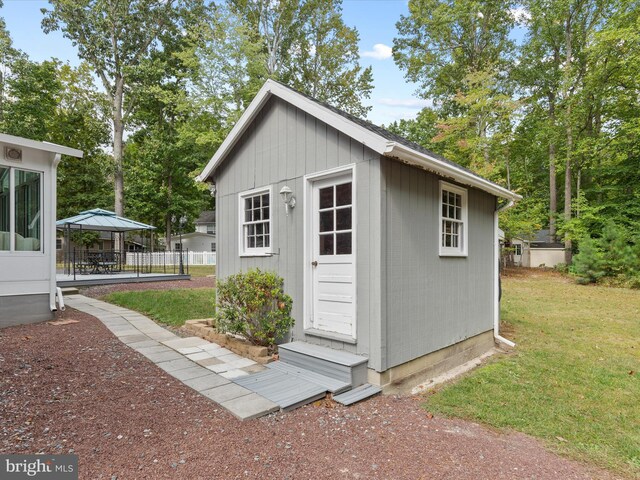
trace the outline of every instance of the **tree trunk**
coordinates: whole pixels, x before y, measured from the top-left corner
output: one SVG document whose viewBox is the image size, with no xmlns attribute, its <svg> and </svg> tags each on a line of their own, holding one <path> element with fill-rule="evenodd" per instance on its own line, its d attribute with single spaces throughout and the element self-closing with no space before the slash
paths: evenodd
<svg viewBox="0 0 640 480">
<path fill-rule="evenodd" d="M 565 42 L 566 48 L 565 71 L 565 99 L 567 103 L 566 112 L 566 153 L 565 176 L 564 220 L 568 223 L 571 219 L 571 207 L 572 193 L 571 170 L 573 141 L 571 97 L 571 90 L 569 86 L 570 78 L 570 72 L 572 60 L 572 43 L 571 20 L 569 16 L 565 24 Z M 565 233 L 564 245 L 565 249 L 565 262 L 568 266 L 572 261 L 572 243 L 568 233 Z"/>
<path fill-rule="evenodd" d="M 114 129 L 113 144 L 114 170 L 115 209 L 115 213 L 120 216 L 124 216 L 124 186 L 123 163 L 123 136 L 124 132 L 123 111 L 123 88 L 124 80 L 121 78 L 117 78 L 115 86 L 115 92 L 113 104 L 113 125 Z"/>
<path fill-rule="evenodd" d="M 556 243 L 556 226 L 557 204 L 556 166 L 556 148 L 555 139 L 552 137 L 549 142 L 549 218 L 549 242 Z M 555 95 L 551 92 L 549 95 L 549 119 L 552 132 L 555 128 Z"/>
</svg>

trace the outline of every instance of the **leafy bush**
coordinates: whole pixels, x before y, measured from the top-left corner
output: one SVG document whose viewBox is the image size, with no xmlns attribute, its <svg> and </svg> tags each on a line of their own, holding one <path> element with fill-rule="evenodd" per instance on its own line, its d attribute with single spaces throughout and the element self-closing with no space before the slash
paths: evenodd
<svg viewBox="0 0 640 480">
<path fill-rule="evenodd" d="M 273 272 L 263 272 L 258 269 L 252 269 L 247 272 L 232 275 L 217 284 L 217 312 L 215 316 L 217 329 L 222 332 L 241 335 L 253 344 L 274 348 L 277 339 L 283 338 L 294 324 L 294 319 L 290 316 L 292 305 L 292 298 L 283 291 L 283 279 Z"/>
<path fill-rule="evenodd" d="M 602 254 L 597 247 L 596 241 L 587 236 L 580 243 L 580 252 L 574 256 L 572 270 L 578 277 L 577 282 L 581 284 L 595 283 L 600 278 L 604 275 Z"/>
</svg>

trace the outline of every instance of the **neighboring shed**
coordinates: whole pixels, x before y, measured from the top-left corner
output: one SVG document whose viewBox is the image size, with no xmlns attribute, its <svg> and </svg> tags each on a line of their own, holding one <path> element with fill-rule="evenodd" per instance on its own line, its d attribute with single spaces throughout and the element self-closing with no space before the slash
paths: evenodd
<svg viewBox="0 0 640 480">
<path fill-rule="evenodd" d="M 318 345 L 365 357 L 369 382 L 385 387 L 415 374 L 435 375 L 490 350 L 498 333 L 498 211 L 521 197 L 444 158 L 387 131 L 269 80 L 268 80 L 198 178 L 215 184 L 218 239 L 217 275 L 221 278 L 255 267 L 278 272 L 285 280 L 285 290 L 292 296 L 295 325 L 290 335 L 295 343 L 281 346 L 281 354 L 318 358 Z"/>
<path fill-rule="evenodd" d="M 550 232 L 547 228 L 536 232 L 532 237 L 520 236 L 512 238 L 508 243 L 513 250 L 513 258 L 515 266 L 531 267 L 535 268 L 546 267 L 552 268 L 560 264 L 565 262 L 564 250 L 564 245 L 556 240 L 551 238 Z"/>
<path fill-rule="evenodd" d="M 173 244 L 171 248 L 175 251 L 182 250 L 196 252 L 216 252 L 216 236 L 210 234 L 199 232 L 193 232 L 180 235 L 173 234 L 172 239 Z"/>
<path fill-rule="evenodd" d="M 83 153 L 78 150 L 54 144 L 4 134 L 0 135 L 0 327 L 41 321 L 51 319 L 56 308 L 56 173 L 62 154 L 81 158 Z"/>
</svg>

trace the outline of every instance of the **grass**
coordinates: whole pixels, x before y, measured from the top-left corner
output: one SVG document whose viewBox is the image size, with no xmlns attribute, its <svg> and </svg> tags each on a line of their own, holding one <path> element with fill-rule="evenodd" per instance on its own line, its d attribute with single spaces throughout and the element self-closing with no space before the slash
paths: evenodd
<svg viewBox="0 0 640 480">
<path fill-rule="evenodd" d="M 214 265 L 210 266 L 194 265 L 189 265 L 187 270 L 187 266 L 185 264 L 184 269 L 185 275 L 188 269 L 188 273 L 192 278 L 199 277 L 205 277 L 211 275 L 215 275 L 216 271 L 216 267 Z M 167 265 L 166 268 L 166 273 L 173 273 L 177 274 L 179 271 L 179 266 Z M 165 268 L 159 267 L 154 267 L 151 269 L 151 273 L 165 273 Z"/>
<path fill-rule="evenodd" d="M 186 320 L 213 317 L 215 305 L 215 288 L 194 288 L 192 289 L 159 290 L 116 292 L 106 295 L 105 301 L 139 312 L 150 317 L 158 322 L 174 326 L 182 326 Z"/>
<path fill-rule="evenodd" d="M 634 477 L 640 474 L 640 291 L 593 286 L 580 286 L 557 274 L 542 273 L 503 278 L 502 318 L 509 336 L 517 342 L 515 353 L 495 358 L 487 365 L 472 372 L 461 380 L 443 387 L 428 398 L 424 408 L 447 415 L 467 418 L 500 428 L 513 429 L 541 438 L 556 451 Z"/>
</svg>

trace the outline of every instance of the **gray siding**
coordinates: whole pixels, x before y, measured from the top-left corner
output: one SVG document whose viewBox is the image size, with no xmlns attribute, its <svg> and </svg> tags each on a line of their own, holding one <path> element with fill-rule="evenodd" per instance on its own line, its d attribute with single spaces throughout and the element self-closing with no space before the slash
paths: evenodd
<svg viewBox="0 0 640 480">
<path fill-rule="evenodd" d="M 382 161 L 382 193 L 385 209 L 381 214 L 386 257 L 382 266 L 386 293 L 381 306 L 385 312 L 386 323 L 383 327 L 386 343 L 382 363 L 384 370 L 445 347 L 491 329 L 493 325 L 493 213 L 495 209 L 495 196 L 475 189 L 468 188 L 468 258 L 439 257 L 438 242 L 439 176 L 383 157 Z"/>
<path fill-rule="evenodd" d="M 34 323 L 51 320 L 53 318 L 53 314 L 50 310 L 48 294 L 38 294 L 34 295 L 0 296 L 0 328 L 17 325 Z"/>
<path fill-rule="evenodd" d="M 380 189 L 381 174 L 379 157 L 375 153 L 331 127 L 278 98 L 272 98 L 264 107 L 215 174 L 218 247 L 217 258 L 217 271 L 220 278 L 255 267 L 276 271 L 284 278 L 286 291 L 293 297 L 293 317 L 297 320 L 292 335 L 296 339 L 369 356 L 369 367 L 380 369 L 381 321 L 380 300 L 381 296 L 379 219 L 381 210 Z M 354 163 L 355 170 L 357 221 L 356 245 L 357 263 L 357 345 L 305 335 L 303 317 L 303 212 L 304 175 Z M 269 185 L 273 186 L 272 213 L 273 224 L 272 243 L 276 255 L 269 257 L 239 257 L 238 194 L 243 191 Z M 287 218 L 278 192 L 286 184 L 291 188 L 297 200 L 297 205 Z"/>
</svg>

